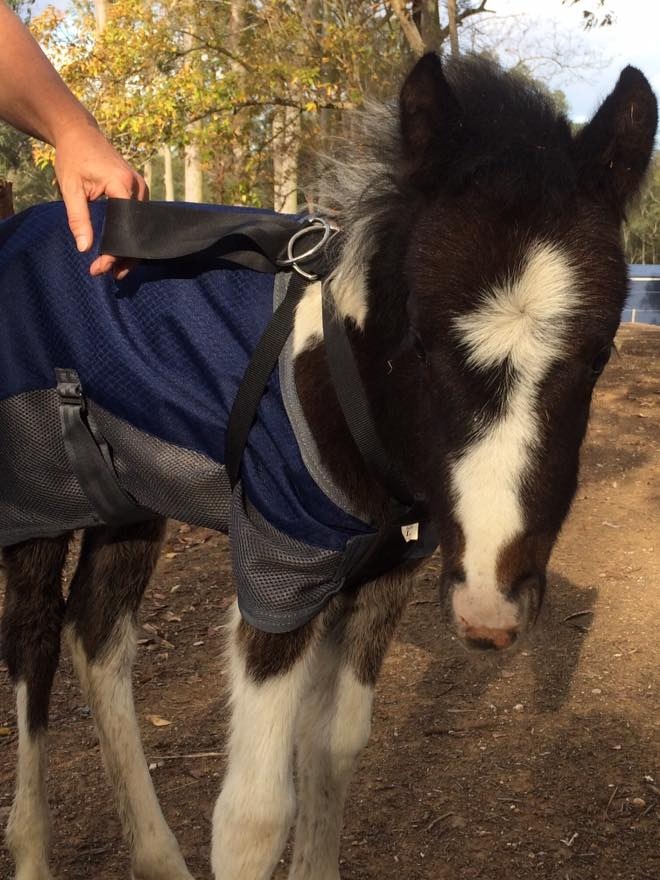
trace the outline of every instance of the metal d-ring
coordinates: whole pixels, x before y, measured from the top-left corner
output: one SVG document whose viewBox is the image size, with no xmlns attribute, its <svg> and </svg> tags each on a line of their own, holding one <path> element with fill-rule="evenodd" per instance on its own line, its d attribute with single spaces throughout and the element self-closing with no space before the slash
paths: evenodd
<svg viewBox="0 0 660 880">
<path fill-rule="evenodd" d="M 306 218 L 306 224 L 293 234 L 289 240 L 287 247 L 287 257 L 277 261 L 277 265 L 283 267 L 290 267 L 307 280 L 314 281 L 318 279 L 319 275 L 308 272 L 301 268 L 300 263 L 307 262 L 315 257 L 326 245 L 332 236 L 339 229 L 327 222 L 324 218 L 316 216 Z M 322 229 L 321 238 L 307 250 L 297 255 L 293 254 L 295 243 L 310 233 L 316 233 Z"/>
</svg>

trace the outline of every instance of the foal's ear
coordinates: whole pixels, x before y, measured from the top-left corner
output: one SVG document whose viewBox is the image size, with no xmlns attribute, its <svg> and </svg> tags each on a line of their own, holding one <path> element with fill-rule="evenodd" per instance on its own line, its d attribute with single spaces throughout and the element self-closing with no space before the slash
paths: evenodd
<svg viewBox="0 0 660 880">
<path fill-rule="evenodd" d="M 575 141 L 581 180 L 589 189 L 605 196 L 612 204 L 619 214 L 623 215 L 627 204 L 637 194 L 647 169 L 652 154 L 658 118 L 656 98 L 647 80 L 638 69 L 628 66 L 622 72 L 615 88 L 602 104 L 591 121 L 577 134 Z"/>
<path fill-rule="evenodd" d="M 400 95 L 400 120 L 404 157 L 417 165 L 428 159 L 431 147 L 443 137 L 449 138 L 450 133 L 456 131 L 461 125 L 462 114 L 461 109 L 444 75 L 439 55 L 429 52 L 418 61 L 405 80 Z"/>
</svg>

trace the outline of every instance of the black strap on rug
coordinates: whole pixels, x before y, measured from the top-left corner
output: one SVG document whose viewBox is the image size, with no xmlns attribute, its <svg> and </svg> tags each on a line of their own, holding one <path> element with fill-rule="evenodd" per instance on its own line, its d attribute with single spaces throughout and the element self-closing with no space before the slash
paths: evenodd
<svg viewBox="0 0 660 880">
<path fill-rule="evenodd" d="M 308 282 L 302 276 L 295 274 L 290 280 L 285 297 L 276 309 L 267 327 L 256 346 L 242 379 L 230 413 L 226 432 L 225 455 L 225 468 L 233 490 L 239 478 L 241 463 L 250 430 L 269 379 L 276 365 L 280 354 L 293 328 L 295 310 Z"/>
<path fill-rule="evenodd" d="M 100 245 L 100 252 L 124 258 L 147 260 L 193 259 L 211 268 L 215 262 L 232 263 L 238 267 L 266 273 L 274 273 L 282 270 L 282 264 L 287 262 L 289 241 L 302 229 L 302 220 L 270 212 L 246 211 L 242 212 L 217 210 L 203 205 L 195 206 L 171 203 L 143 202 L 126 199 L 108 199 L 105 222 Z M 315 260 L 309 267 L 310 272 L 318 274 L 321 267 Z"/>
<path fill-rule="evenodd" d="M 111 525 L 119 525 L 152 519 L 156 514 L 140 506 L 119 484 L 112 460 L 110 449 L 98 431 L 87 409 L 79 376 L 74 369 L 55 369 L 63 440 L 69 461 L 80 486 L 99 522 Z"/>
<path fill-rule="evenodd" d="M 413 495 L 383 448 L 377 429 L 372 417 L 366 393 L 348 334 L 345 319 L 339 315 L 329 290 L 324 286 L 322 307 L 324 342 L 333 385 L 349 431 L 370 474 L 390 495 L 390 521 L 400 525 L 417 522 L 426 517 L 426 511 L 423 497 Z"/>
</svg>

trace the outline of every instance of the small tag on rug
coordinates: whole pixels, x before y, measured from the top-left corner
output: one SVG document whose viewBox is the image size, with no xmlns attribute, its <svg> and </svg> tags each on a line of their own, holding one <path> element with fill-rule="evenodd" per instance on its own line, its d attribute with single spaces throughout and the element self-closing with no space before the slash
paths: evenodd
<svg viewBox="0 0 660 880">
<path fill-rule="evenodd" d="M 417 541 L 419 536 L 419 523 L 414 523 L 401 526 L 401 531 L 404 539 L 406 542 Z"/>
</svg>

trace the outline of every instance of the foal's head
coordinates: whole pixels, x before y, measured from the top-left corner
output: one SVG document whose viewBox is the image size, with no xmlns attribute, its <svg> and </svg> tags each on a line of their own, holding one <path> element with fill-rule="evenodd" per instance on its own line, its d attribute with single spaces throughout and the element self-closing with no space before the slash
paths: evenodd
<svg viewBox="0 0 660 880">
<path fill-rule="evenodd" d="M 473 647 L 506 649 L 533 624 L 541 604 L 549 555 L 575 492 L 579 453 L 594 385 L 608 359 L 626 293 L 626 269 L 620 243 L 620 227 L 625 208 L 638 191 L 652 153 L 657 117 L 655 97 L 641 72 L 627 68 L 590 123 L 575 135 L 545 95 L 527 82 L 474 58 L 442 68 L 437 56 L 428 55 L 417 64 L 403 86 L 389 151 L 380 150 L 380 172 L 369 178 L 363 167 L 347 171 L 366 182 L 347 212 L 348 239 L 334 289 L 340 306 L 353 316 L 380 355 L 368 369 L 377 413 L 389 413 L 390 451 L 417 490 L 425 491 L 440 532 L 443 563 L 442 585 L 448 619 L 458 635 Z M 369 268 L 365 278 L 350 274 L 358 256 L 366 258 Z"/>
</svg>

